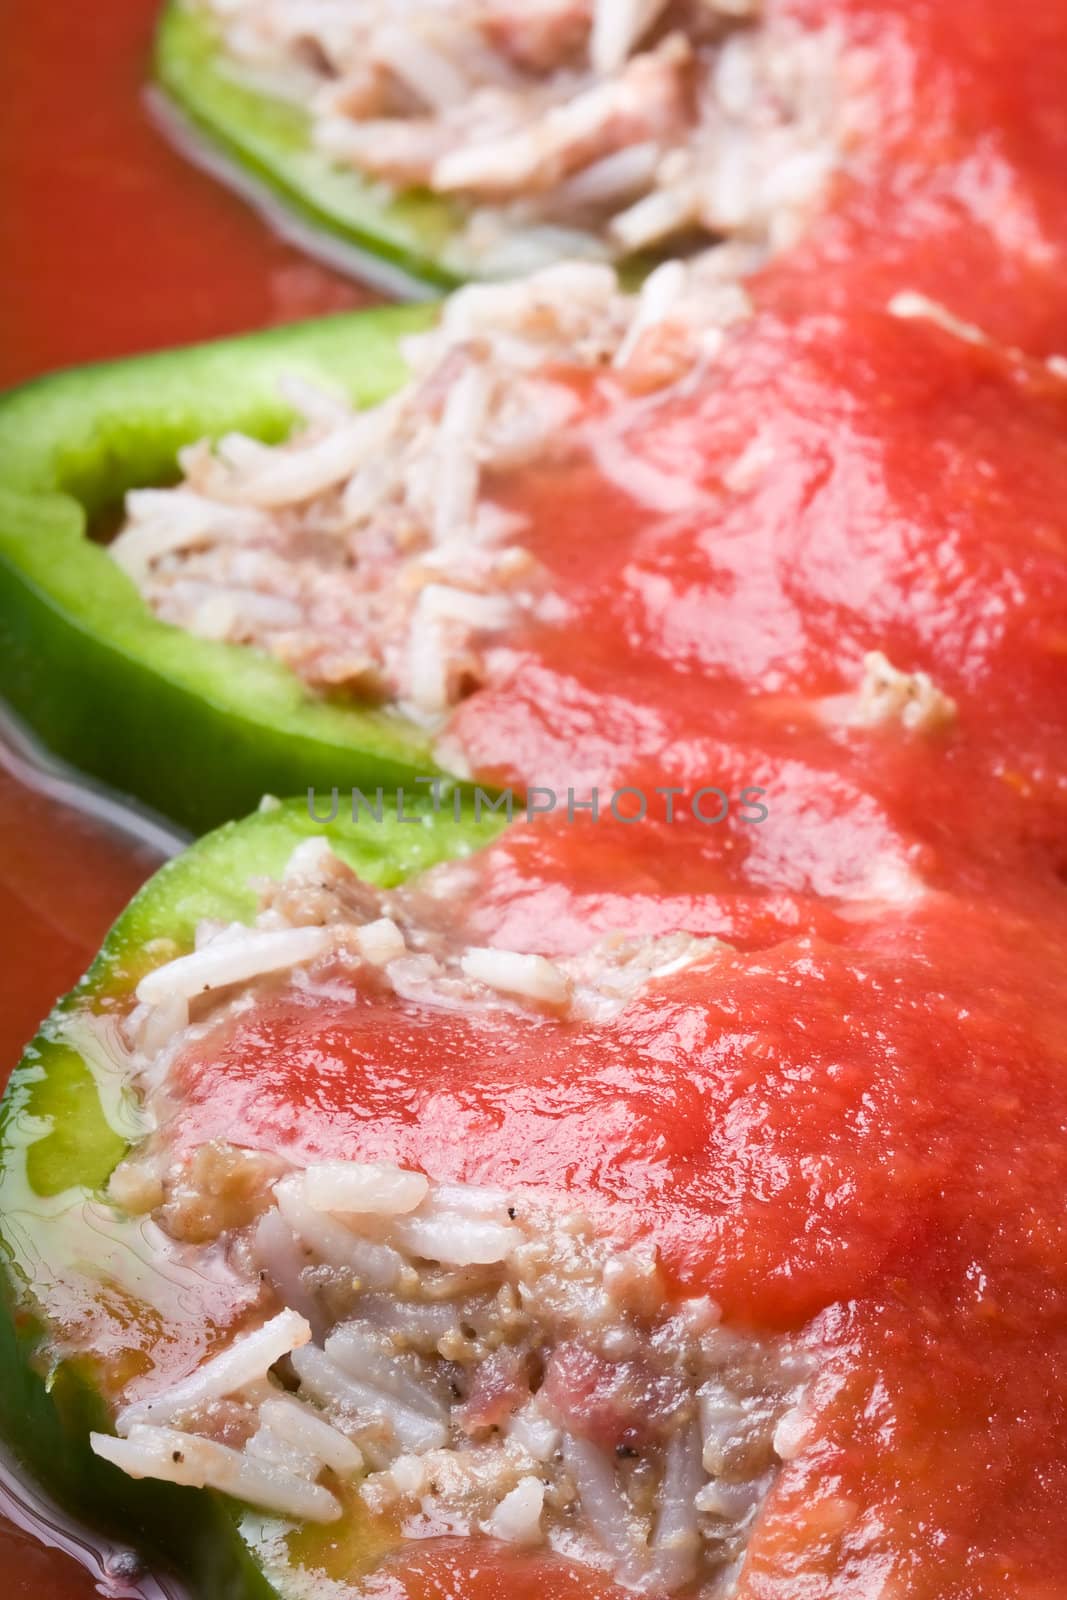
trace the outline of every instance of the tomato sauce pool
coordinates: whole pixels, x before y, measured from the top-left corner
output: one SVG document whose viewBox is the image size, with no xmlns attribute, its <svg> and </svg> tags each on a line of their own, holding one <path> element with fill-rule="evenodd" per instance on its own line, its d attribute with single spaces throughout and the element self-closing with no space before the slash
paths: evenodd
<svg viewBox="0 0 1067 1600">
<path fill-rule="evenodd" d="M 6 386 L 52 368 L 215 336 L 350 307 L 374 297 L 278 237 L 250 209 L 166 142 L 144 93 L 159 0 L 109 0 L 101 6 L 73 6 L 56 0 L 0 7 L 0 258 L 4 263 L 4 290 L 0 305 L 0 385 Z"/>
</svg>

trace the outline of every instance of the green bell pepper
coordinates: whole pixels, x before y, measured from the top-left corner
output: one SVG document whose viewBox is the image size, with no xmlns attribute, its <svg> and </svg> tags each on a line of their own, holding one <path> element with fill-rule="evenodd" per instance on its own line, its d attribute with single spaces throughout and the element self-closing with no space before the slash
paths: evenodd
<svg viewBox="0 0 1067 1600">
<path fill-rule="evenodd" d="M 249 71 L 226 59 L 216 22 L 201 0 L 168 0 L 156 35 L 155 76 L 165 102 L 203 143 L 211 166 L 249 197 L 310 226 L 312 243 L 316 232 L 329 239 L 331 261 L 340 247 L 351 254 L 354 275 L 382 283 L 390 292 L 450 288 L 474 278 L 500 275 L 486 272 L 466 236 L 467 214 L 462 204 L 419 189 L 399 194 L 324 155 L 312 143 L 310 115 L 299 106 L 264 89 Z M 620 281 L 634 289 L 662 256 L 641 251 L 619 263 Z"/>
<path fill-rule="evenodd" d="M 270 441 L 282 437 L 293 418 L 278 393 L 279 375 L 292 372 L 345 390 L 358 404 L 375 402 L 403 381 L 399 336 L 429 322 L 433 312 L 420 306 L 353 313 L 189 349 L 109 363 L 46 377 L 0 398 L 0 692 L 58 754 L 196 832 L 250 811 L 264 792 L 287 795 L 318 789 L 401 785 L 435 769 L 424 736 L 390 714 L 314 696 L 284 664 L 263 653 L 200 639 L 155 619 L 130 580 L 90 536 L 130 487 L 174 480 L 176 451 L 191 440 L 237 429 Z"/>
<path fill-rule="evenodd" d="M 299 107 L 265 91 L 223 57 L 214 20 L 197 0 L 170 0 L 161 20 L 156 43 L 155 71 L 158 83 L 182 117 L 236 168 L 236 175 L 307 222 L 363 254 L 367 252 L 417 282 L 439 287 L 453 286 L 476 272 L 461 243 L 463 214 L 455 205 L 424 192 L 391 197 L 383 187 L 335 163 L 312 147 L 309 116 Z M 366 254 L 357 264 L 361 275 L 367 276 Z"/>
<path fill-rule="evenodd" d="M 266 1578 L 254 1552 L 260 1518 L 219 1494 L 129 1478 L 90 1452 L 89 1430 L 108 1427 L 107 1363 L 63 1316 L 65 1284 L 91 1282 L 101 1295 L 115 1295 L 122 1247 L 80 1222 L 86 1203 L 108 1204 L 101 1195 L 110 1173 L 129 1147 L 136 1109 L 122 1087 L 63 1038 L 63 1022 L 72 1010 L 128 994 L 153 962 L 144 947 L 153 939 L 187 950 L 200 918 L 247 919 L 254 910 L 253 874 L 278 875 L 299 839 L 325 832 L 336 852 L 369 881 L 386 886 L 488 839 L 496 824 L 422 813 L 423 825 L 314 823 L 302 802 L 293 802 L 217 830 L 162 867 L 117 921 L 85 979 L 55 1009 L 12 1076 L 0 1113 L 0 1429 L 17 1456 L 71 1511 L 187 1575 L 199 1600 L 261 1600 L 286 1592 L 277 1577 Z M 335 1575 L 365 1567 L 375 1559 L 354 1506 L 339 1525 L 300 1531 L 290 1539 L 289 1559 Z M 145 1256 L 141 1240 L 131 1294 L 135 1305 L 153 1306 L 153 1281 L 162 1294 L 161 1269 Z"/>
</svg>

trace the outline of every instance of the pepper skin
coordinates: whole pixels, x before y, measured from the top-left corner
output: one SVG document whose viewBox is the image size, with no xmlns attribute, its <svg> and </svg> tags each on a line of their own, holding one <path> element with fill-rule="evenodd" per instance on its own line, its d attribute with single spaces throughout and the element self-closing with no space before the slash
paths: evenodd
<svg viewBox="0 0 1067 1600">
<path fill-rule="evenodd" d="M 452 287 L 471 274 L 458 249 L 460 213 L 440 197 L 415 193 L 389 199 L 379 186 L 335 165 L 311 146 L 308 116 L 301 108 L 251 85 L 226 66 L 211 17 L 193 0 L 170 0 L 156 36 L 155 79 L 179 117 L 229 165 L 234 183 L 259 198 L 281 204 L 304 223 L 351 248 L 353 268 L 361 278 L 377 279 L 396 290 L 398 275 L 411 286 Z"/>
<path fill-rule="evenodd" d="M 56 1007 L 13 1075 L 0 1109 L 0 1430 L 17 1457 L 68 1509 L 181 1571 L 201 1600 L 267 1600 L 278 1593 L 260 1570 L 241 1532 L 241 1508 L 217 1493 L 128 1478 L 90 1452 L 89 1430 L 108 1427 L 107 1374 L 160 1346 L 159 1307 L 171 1293 L 175 1310 L 164 1343 L 181 1337 L 183 1318 L 190 1338 L 203 1338 L 197 1295 L 185 1279 L 173 1286 L 146 1250 L 137 1220 L 126 1224 L 136 1248 L 120 1240 L 101 1250 L 101 1216 L 110 1212 L 104 1188 L 136 1128 L 136 1108 L 115 1078 L 61 1037 L 65 1016 L 88 1007 L 100 1017 L 122 1002 L 149 966 L 191 946 L 195 927 L 202 918 L 248 918 L 255 907 L 251 876 L 278 874 L 300 839 L 325 833 L 335 851 L 369 881 L 388 886 L 492 836 L 494 825 L 442 816 L 415 828 L 394 822 L 322 825 L 311 820 L 304 803 L 295 801 L 220 828 L 159 869 L 114 925 L 87 976 Z M 133 1288 L 123 1280 L 123 1258 L 134 1267 Z M 146 957 L 145 944 L 161 940 Z"/>
<path fill-rule="evenodd" d="M 423 737 L 394 716 L 315 698 L 283 664 L 239 646 L 201 640 L 154 618 L 129 579 L 91 536 L 130 488 L 172 479 L 178 448 L 198 438 L 238 430 L 272 441 L 284 435 L 293 418 L 278 393 L 278 376 L 291 372 L 347 392 L 358 403 L 374 403 L 404 377 L 397 341 L 433 315 L 423 306 L 354 313 L 188 349 L 98 365 L 38 379 L 0 400 L 0 691 L 58 754 L 196 832 L 250 811 L 264 792 L 284 795 L 322 789 L 404 784 L 435 769 Z"/>
</svg>

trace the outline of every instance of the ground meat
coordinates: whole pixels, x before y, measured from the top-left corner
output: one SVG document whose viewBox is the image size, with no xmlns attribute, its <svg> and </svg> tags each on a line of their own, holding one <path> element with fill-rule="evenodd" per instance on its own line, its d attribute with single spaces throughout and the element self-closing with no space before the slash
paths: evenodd
<svg viewBox="0 0 1067 1600">
<path fill-rule="evenodd" d="M 282 1159 L 265 1152 L 242 1149 L 215 1141 L 197 1149 L 187 1164 L 163 1180 L 164 1201 L 158 1215 L 171 1236 L 188 1243 L 205 1243 L 251 1224 L 271 1202 L 271 1186 L 287 1167 Z"/>
</svg>

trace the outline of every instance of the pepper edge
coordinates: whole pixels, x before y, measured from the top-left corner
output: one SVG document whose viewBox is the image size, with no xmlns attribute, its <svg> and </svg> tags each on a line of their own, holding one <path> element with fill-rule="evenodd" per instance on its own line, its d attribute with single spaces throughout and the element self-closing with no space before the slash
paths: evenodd
<svg viewBox="0 0 1067 1600">
<path fill-rule="evenodd" d="M 60 756 L 197 832 L 247 812 L 265 791 L 289 795 L 316 788 L 398 785 L 439 771 L 423 734 L 389 714 L 317 701 L 285 665 L 240 646 L 199 640 L 154 618 L 128 578 L 85 535 L 91 520 L 131 486 L 166 480 L 180 444 L 236 428 L 269 440 L 281 437 L 294 416 L 275 391 L 284 371 L 341 387 L 358 403 L 369 404 L 393 391 L 404 375 L 398 341 L 432 322 L 434 307 L 410 306 L 358 311 L 190 347 L 75 368 L 34 380 L 0 398 L 0 658 L 4 663 L 2 687 L 12 705 Z"/>
<path fill-rule="evenodd" d="M 256 1563 L 240 1532 L 241 1504 L 215 1492 L 131 1479 L 91 1453 L 88 1431 L 108 1425 L 107 1407 L 82 1356 L 56 1361 L 48 1355 L 47 1317 L 20 1276 L 0 1220 L 0 1433 L 18 1458 L 65 1507 L 103 1531 L 135 1545 L 147 1561 L 163 1561 L 195 1584 L 201 1600 L 283 1600 Z M 55 1037 L 65 1012 L 86 998 L 129 992 L 145 968 L 132 958 L 148 939 L 165 934 L 187 944 L 200 917 L 249 915 L 256 897 L 247 880 L 250 872 L 276 874 L 300 839 L 323 834 L 342 858 L 374 882 L 388 886 L 443 860 L 456 859 L 501 831 L 500 818 L 434 816 L 425 800 L 417 809 L 421 825 L 329 823 L 315 823 L 301 802 L 292 801 L 214 830 L 158 869 L 115 921 L 85 977 L 55 1006 L 17 1065 L 0 1105 L 0 1176 L 9 1175 L 12 1163 L 50 1132 L 42 1130 L 49 1085 L 49 1059 L 70 1050 Z M 82 1124 L 78 1135 L 90 1144 L 98 1130 Z M 97 1100 L 97 1123 L 106 1122 Z"/>
</svg>

